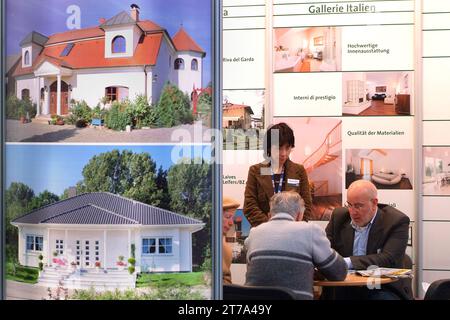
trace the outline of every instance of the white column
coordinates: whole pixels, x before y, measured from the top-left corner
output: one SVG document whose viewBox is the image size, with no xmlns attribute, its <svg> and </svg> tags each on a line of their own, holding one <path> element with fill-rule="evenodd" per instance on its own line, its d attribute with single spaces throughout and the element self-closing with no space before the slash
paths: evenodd
<svg viewBox="0 0 450 320">
<path fill-rule="evenodd" d="M 64 248 L 64 256 L 69 260 L 68 253 L 68 231 L 66 228 L 65 232 L 63 250 Z M 69 265 L 68 268 L 70 265 L 70 263 L 71 261 L 68 261 Z"/>
<path fill-rule="evenodd" d="M 128 229 L 128 258 L 131 258 L 131 231 L 132 230 Z"/>
<path fill-rule="evenodd" d="M 57 115 L 61 115 L 61 75 L 58 75 L 57 78 Z"/>
<path fill-rule="evenodd" d="M 36 104 L 37 108 L 36 116 L 39 116 L 41 112 L 41 104 L 40 106 L 41 98 L 41 77 L 37 77 L 37 100 Z"/>
<path fill-rule="evenodd" d="M 52 265 L 51 260 L 52 254 L 50 248 L 50 229 L 47 229 L 47 255 L 48 265 L 50 266 Z"/>
<path fill-rule="evenodd" d="M 104 268 L 106 268 L 107 258 L 107 230 L 104 230 L 103 235 L 103 264 Z"/>
</svg>

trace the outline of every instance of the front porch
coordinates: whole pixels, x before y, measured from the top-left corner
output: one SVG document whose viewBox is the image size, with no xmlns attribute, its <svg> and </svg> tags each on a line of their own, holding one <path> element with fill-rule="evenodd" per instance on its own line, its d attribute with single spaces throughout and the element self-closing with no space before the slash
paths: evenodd
<svg viewBox="0 0 450 320">
<path fill-rule="evenodd" d="M 54 114 L 61 115 L 65 115 L 69 113 L 69 102 L 71 98 L 72 85 L 70 83 L 70 78 L 72 77 L 73 73 L 70 68 L 62 66 L 59 61 L 44 61 L 39 66 L 34 73 L 35 77 L 37 78 L 38 88 L 39 91 L 37 96 L 40 97 L 37 102 L 37 116 L 42 115 L 49 115 Z"/>
<path fill-rule="evenodd" d="M 134 289 L 136 286 L 136 273 L 130 275 L 127 270 L 109 269 L 88 269 L 65 267 L 45 267 L 40 273 L 37 285 L 47 287 L 54 288 L 60 286 L 69 289 L 88 289 L 93 288 L 97 291 L 116 290 L 123 290 Z"/>
</svg>

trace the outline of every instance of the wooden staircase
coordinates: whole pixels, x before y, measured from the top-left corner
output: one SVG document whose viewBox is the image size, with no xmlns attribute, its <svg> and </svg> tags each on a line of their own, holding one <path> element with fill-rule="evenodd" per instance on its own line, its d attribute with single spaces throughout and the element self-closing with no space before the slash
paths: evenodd
<svg viewBox="0 0 450 320">
<path fill-rule="evenodd" d="M 319 167 L 324 165 L 334 160 L 340 156 L 337 154 L 333 153 L 334 149 L 333 148 L 342 142 L 341 131 L 342 126 L 342 122 L 340 122 L 328 133 L 323 143 L 308 157 L 304 160 L 303 165 L 308 173 Z"/>
</svg>

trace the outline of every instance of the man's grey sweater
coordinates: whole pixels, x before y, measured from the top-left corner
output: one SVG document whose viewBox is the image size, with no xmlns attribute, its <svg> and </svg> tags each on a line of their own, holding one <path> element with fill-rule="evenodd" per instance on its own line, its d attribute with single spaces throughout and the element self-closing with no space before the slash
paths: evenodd
<svg viewBox="0 0 450 320">
<path fill-rule="evenodd" d="M 298 299 L 313 299 L 313 279 L 315 266 L 328 280 L 344 280 L 347 273 L 347 265 L 341 256 L 332 249 L 323 229 L 315 224 L 303 222 L 296 222 L 291 215 L 284 213 L 278 213 L 267 222 L 251 229 L 248 237 L 245 242 L 247 249 L 247 262 L 246 285 L 253 286 L 276 286 L 287 287 L 294 291 Z"/>
</svg>

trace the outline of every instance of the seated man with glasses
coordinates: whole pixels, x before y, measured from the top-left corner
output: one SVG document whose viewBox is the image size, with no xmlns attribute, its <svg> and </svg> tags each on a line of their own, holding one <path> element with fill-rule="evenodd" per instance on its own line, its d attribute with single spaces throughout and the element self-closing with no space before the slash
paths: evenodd
<svg viewBox="0 0 450 320">
<path fill-rule="evenodd" d="M 408 240 L 409 224 L 410 220 L 407 216 L 398 210 L 388 205 L 378 203 L 377 189 L 370 181 L 362 180 L 357 180 L 350 185 L 347 192 L 347 200 L 345 208 L 338 208 L 333 211 L 330 221 L 326 228 L 326 233 L 333 249 L 343 256 L 349 269 L 360 270 L 365 270 L 370 267 L 402 268 L 406 248 Z M 399 281 L 384 285 L 379 289 L 370 289 L 366 287 L 350 287 L 334 288 L 334 292 L 328 289 L 324 290 L 324 298 L 347 299 L 412 299 L 411 279 L 400 279 Z"/>
</svg>

